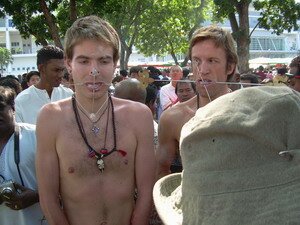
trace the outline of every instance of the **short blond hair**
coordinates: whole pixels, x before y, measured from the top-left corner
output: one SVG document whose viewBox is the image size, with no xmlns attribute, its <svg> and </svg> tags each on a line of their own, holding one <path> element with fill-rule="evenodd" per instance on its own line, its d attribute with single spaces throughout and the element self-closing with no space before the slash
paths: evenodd
<svg viewBox="0 0 300 225">
<path fill-rule="evenodd" d="M 113 60 L 116 64 L 119 59 L 119 52 L 120 44 L 119 37 L 115 29 L 106 21 L 96 16 L 88 16 L 77 19 L 67 31 L 65 37 L 64 47 L 65 53 L 65 57 L 68 59 L 73 59 L 73 54 L 74 46 L 80 42 L 84 40 L 98 40 L 105 43 L 109 45 L 113 48 Z"/>
</svg>

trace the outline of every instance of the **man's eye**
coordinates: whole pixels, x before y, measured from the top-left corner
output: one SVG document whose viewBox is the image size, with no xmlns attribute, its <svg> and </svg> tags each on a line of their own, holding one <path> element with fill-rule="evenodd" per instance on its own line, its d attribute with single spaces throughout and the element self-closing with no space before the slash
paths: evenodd
<svg viewBox="0 0 300 225">
<path fill-rule="evenodd" d="M 78 62 L 81 64 L 85 64 L 89 61 L 85 60 L 82 60 Z"/>
</svg>

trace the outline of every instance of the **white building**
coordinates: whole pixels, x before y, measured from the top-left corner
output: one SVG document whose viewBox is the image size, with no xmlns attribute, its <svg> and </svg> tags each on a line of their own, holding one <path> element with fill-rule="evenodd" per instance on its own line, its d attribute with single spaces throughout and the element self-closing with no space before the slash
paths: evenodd
<svg viewBox="0 0 300 225">
<path fill-rule="evenodd" d="M 37 70 L 36 61 L 36 52 L 42 46 L 36 46 L 35 41 L 31 36 L 29 39 L 22 38 L 18 30 L 16 30 L 13 24 L 11 17 L 7 16 L 3 18 L 0 18 L 0 47 L 5 47 L 11 51 L 13 59 L 13 63 L 8 65 L 3 72 L 5 76 L 10 74 L 15 75 L 19 75 L 28 72 L 32 70 Z"/>
<path fill-rule="evenodd" d="M 13 75 L 19 75 L 32 70 L 37 70 L 36 61 L 36 51 L 42 47 L 40 46 L 36 46 L 33 36 L 28 39 L 22 38 L 18 30 L 15 29 L 11 17 L 7 16 L 4 18 L 0 18 L 0 47 L 5 47 L 12 52 L 13 59 L 13 63 L 8 65 L 4 72 L 4 75 L 12 74 Z M 285 32 L 278 36 L 264 29 L 256 28 L 251 37 L 250 52 L 250 59 L 262 57 L 273 58 L 291 58 L 296 56 L 300 51 L 300 31 Z M 146 57 L 138 53 L 138 50 L 134 48 L 131 57 L 130 55 L 129 65 L 146 64 L 156 62 L 163 62 L 167 63 L 173 60 L 171 56 L 159 57 L 154 56 L 150 57 Z M 259 12 L 250 9 L 249 15 L 250 27 L 250 33 L 255 26 L 259 17 Z M 231 30 L 229 21 L 226 21 L 220 25 Z M 178 60 L 183 59 L 183 56 L 179 56 Z M 210 24 L 210 22 L 206 22 L 205 24 Z"/>
</svg>

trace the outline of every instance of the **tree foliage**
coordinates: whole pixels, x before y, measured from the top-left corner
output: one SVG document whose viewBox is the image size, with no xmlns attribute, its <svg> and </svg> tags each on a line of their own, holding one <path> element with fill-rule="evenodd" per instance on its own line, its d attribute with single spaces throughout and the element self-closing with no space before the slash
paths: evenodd
<svg viewBox="0 0 300 225">
<path fill-rule="evenodd" d="M 300 19 L 300 8 L 299 3 L 295 3 L 295 0 L 288 0 L 284 1 L 278 0 L 226 0 L 228 1 L 220 0 L 214 0 L 215 6 L 214 15 L 217 20 L 222 20 L 225 18 L 229 19 L 234 37 L 237 43 L 237 49 L 239 57 L 239 67 L 241 72 L 246 72 L 249 68 L 249 52 L 250 38 L 251 34 L 249 24 L 249 8 L 252 3 L 254 8 L 260 12 L 260 17 L 256 26 L 270 30 L 278 35 L 282 33 L 286 30 L 291 31 L 292 29 L 296 30 L 299 28 L 297 24 L 297 19 Z"/>
<path fill-rule="evenodd" d="M 11 53 L 7 48 L 1 47 L 0 48 L 0 63 L 1 73 L 3 73 L 4 66 L 5 68 L 8 64 L 13 62 L 12 54 Z"/>
<path fill-rule="evenodd" d="M 11 15 L 13 18 L 13 22 L 15 26 L 20 32 L 23 38 L 28 38 L 31 34 L 36 38 L 36 44 L 47 45 L 49 40 L 54 41 L 57 46 L 62 47 L 61 43 L 59 39 L 59 31 L 56 25 L 57 21 L 53 13 L 58 6 L 62 2 L 59 0 L 41 0 L 37 1 L 27 0 L 1 0 L 0 5 L 1 10 L 2 8 L 2 15 L 5 14 Z"/>
<path fill-rule="evenodd" d="M 142 22 L 137 44 L 136 45 L 141 52 L 146 56 L 150 56 L 154 54 L 161 55 L 171 54 L 176 64 L 178 64 L 176 54 L 185 54 L 187 51 L 189 38 L 190 38 L 193 32 L 207 16 L 207 11 L 203 10 L 207 4 L 208 1 L 202 0 L 203 1 L 195 0 L 155 0 L 152 7 L 146 10 L 142 17 Z"/>
<path fill-rule="evenodd" d="M 300 19 L 300 4 L 295 2 L 295 0 L 285 0 L 284 2 L 280 0 L 264 0 L 262 1 L 253 1 L 253 5 L 256 10 L 261 10 L 261 17 L 258 19 L 259 23 L 259 27 L 270 30 L 278 35 L 282 33 L 286 30 L 289 32 L 293 30 L 298 30 L 299 26 L 296 21 Z"/>
</svg>

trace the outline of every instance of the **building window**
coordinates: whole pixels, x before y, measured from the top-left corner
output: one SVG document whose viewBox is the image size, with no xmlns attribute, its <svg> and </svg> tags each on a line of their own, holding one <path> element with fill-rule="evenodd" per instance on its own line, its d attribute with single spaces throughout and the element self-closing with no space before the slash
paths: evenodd
<svg viewBox="0 0 300 225">
<path fill-rule="evenodd" d="M 251 37 L 250 50 L 267 51 L 284 51 L 284 39 L 282 38 L 278 38 L 260 37 L 253 37 L 252 39 Z"/>
<path fill-rule="evenodd" d="M 19 46 L 19 42 L 12 42 L 11 45 L 13 47 L 18 47 Z"/>
<path fill-rule="evenodd" d="M 5 27 L 5 18 L 0 18 L 0 27 Z"/>
</svg>

